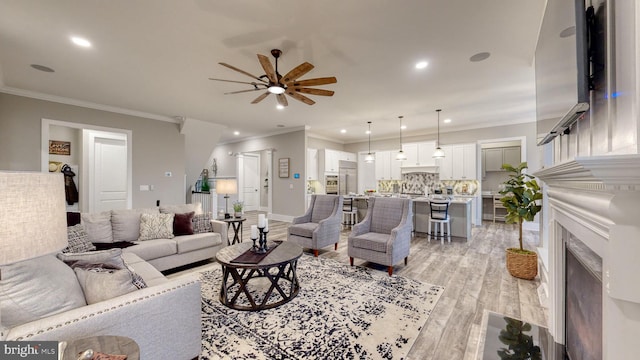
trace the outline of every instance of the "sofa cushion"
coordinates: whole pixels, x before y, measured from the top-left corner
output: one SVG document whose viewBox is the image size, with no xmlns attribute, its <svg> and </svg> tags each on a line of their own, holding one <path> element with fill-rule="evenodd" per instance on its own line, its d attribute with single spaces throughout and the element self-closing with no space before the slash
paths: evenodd
<svg viewBox="0 0 640 360">
<path fill-rule="evenodd" d="M 209 247 L 217 246 L 222 244 L 222 239 L 220 234 L 211 232 L 212 233 L 204 233 L 189 235 L 185 235 L 173 238 L 177 245 L 177 253 L 184 253 Z"/>
<path fill-rule="evenodd" d="M 353 247 L 358 248 L 371 250 L 385 253 L 386 249 L 387 243 L 390 239 L 388 234 L 377 233 L 370 232 L 349 239 L 352 241 Z"/>
<path fill-rule="evenodd" d="M 297 224 L 289 226 L 289 232 L 292 236 L 293 235 L 311 238 L 315 229 L 320 225 L 317 223 L 300 223 L 302 224 Z"/>
<path fill-rule="evenodd" d="M 145 288 L 147 285 L 141 276 L 136 273 L 133 269 L 128 267 L 124 261 L 121 249 L 108 249 L 110 250 L 95 251 L 83 253 L 67 254 L 58 254 L 57 257 L 69 266 L 74 269 L 77 267 L 86 269 L 93 268 L 120 269 L 125 269 L 129 271 L 132 284 L 138 288 Z"/>
<path fill-rule="evenodd" d="M 203 210 L 202 206 L 200 202 L 197 202 L 193 204 L 169 205 L 161 205 L 159 208 L 160 213 L 185 213 L 194 212 L 196 216 L 199 214 L 203 214 Z"/>
<path fill-rule="evenodd" d="M 212 217 L 211 213 L 205 213 L 201 214 L 194 215 L 193 222 L 193 227 L 194 233 L 199 233 L 212 232 L 213 228 L 211 223 Z"/>
<path fill-rule="evenodd" d="M 143 279 L 147 286 L 152 286 L 163 283 L 167 282 L 168 280 L 164 275 L 153 266 L 147 262 L 143 260 L 138 256 L 131 252 L 124 252 L 122 255 L 126 265 L 131 269 Z"/>
<path fill-rule="evenodd" d="M 111 212 L 106 210 L 105 212 L 95 213 L 81 213 L 81 223 L 83 224 L 88 236 L 89 241 L 93 243 L 110 243 L 114 241 L 113 237 L 111 219 Z"/>
<path fill-rule="evenodd" d="M 174 237 L 173 232 L 174 213 L 168 214 L 146 214 L 144 213 L 140 215 L 140 233 L 138 239 L 140 241 L 146 240 L 161 239 L 165 238 L 169 239 Z"/>
<path fill-rule="evenodd" d="M 73 253 L 79 253 L 96 250 L 96 247 L 88 240 L 88 236 L 84 229 L 84 227 L 81 223 L 76 225 L 67 227 L 68 246 L 61 251 L 64 253 L 72 252 Z"/>
<path fill-rule="evenodd" d="M 137 255 L 144 260 L 150 260 L 175 254 L 177 253 L 177 247 L 175 239 L 156 239 L 152 241 L 144 241 L 136 242 L 136 245 L 123 249 L 123 252 L 131 252 Z"/>
<path fill-rule="evenodd" d="M 158 214 L 159 212 L 157 208 L 144 208 L 142 209 L 114 210 L 111 211 L 111 221 L 113 232 L 113 241 L 133 241 L 138 240 L 140 233 L 140 216 L 142 213 L 153 214 Z"/>
<path fill-rule="evenodd" d="M 185 214 L 177 213 L 174 214 L 173 233 L 175 236 L 186 235 L 191 235 L 194 233 L 193 228 L 193 224 L 192 220 L 196 212 L 192 212 L 184 213 Z"/>
<path fill-rule="evenodd" d="M 12 327 L 86 305 L 84 295 L 73 270 L 53 255 L 44 256 L 0 267 L 2 278 L 0 282 L 0 308 L 2 312 L 1 325 L 8 327 Z"/>
<path fill-rule="evenodd" d="M 87 304 L 92 304 L 126 294 L 138 289 L 132 282 L 131 272 L 127 269 L 111 269 L 99 267 L 84 268 L 76 267 L 74 271 L 82 288 Z"/>
<path fill-rule="evenodd" d="M 318 223 L 323 220 L 331 216 L 337 203 L 339 200 L 337 196 L 326 196 L 318 195 L 315 199 L 313 206 L 311 218 L 311 222 Z"/>
</svg>

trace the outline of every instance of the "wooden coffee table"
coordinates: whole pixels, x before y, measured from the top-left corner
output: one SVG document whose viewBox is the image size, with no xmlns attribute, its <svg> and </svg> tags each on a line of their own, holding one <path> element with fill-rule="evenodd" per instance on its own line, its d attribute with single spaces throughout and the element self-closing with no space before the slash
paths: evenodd
<svg viewBox="0 0 640 360">
<path fill-rule="evenodd" d="M 221 303 L 233 309 L 240 310 L 255 311 L 277 307 L 291 300 L 298 294 L 300 287 L 296 272 L 297 261 L 302 254 L 302 248 L 298 245 L 287 241 L 283 241 L 257 264 L 237 263 L 232 261 L 252 247 L 252 243 L 246 242 L 226 247 L 217 252 L 216 259 L 222 266 L 223 276 L 220 293 L 220 299 Z M 249 283 L 265 283 L 263 287 L 253 286 Z M 268 243 L 269 247 L 276 244 Z M 262 290 L 268 286 L 267 291 Z"/>
</svg>

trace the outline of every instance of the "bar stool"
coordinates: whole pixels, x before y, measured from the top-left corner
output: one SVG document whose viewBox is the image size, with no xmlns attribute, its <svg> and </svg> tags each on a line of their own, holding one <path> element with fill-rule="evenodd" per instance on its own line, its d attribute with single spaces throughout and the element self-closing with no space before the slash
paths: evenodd
<svg viewBox="0 0 640 360">
<path fill-rule="evenodd" d="M 358 222 L 358 211 L 357 207 L 353 206 L 354 198 L 344 198 L 343 203 L 343 225 L 344 227 L 348 226 L 352 226 Z"/>
<path fill-rule="evenodd" d="M 448 208 L 450 204 L 450 199 L 446 198 L 441 199 L 430 199 L 430 212 L 428 228 L 428 242 L 430 242 L 432 234 L 432 224 L 433 222 L 436 234 L 435 238 L 437 239 L 437 235 L 438 229 L 440 230 L 441 244 L 444 244 L 444 224 L 448 225 L 447 226 L 447 236 L 449 244 L 451 240 L 450 218 L 448 214 Z"/>
</svg>

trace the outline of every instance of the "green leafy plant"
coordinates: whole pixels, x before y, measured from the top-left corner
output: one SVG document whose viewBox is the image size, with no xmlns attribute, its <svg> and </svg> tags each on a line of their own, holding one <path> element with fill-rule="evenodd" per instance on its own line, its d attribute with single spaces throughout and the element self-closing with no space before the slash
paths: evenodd
<svg viewBox="0 0 640 360">
<path fill-rule="evenodd" d="M 529 253 L 531 252 L 523 249 L 522 228 L 523 221 L 533 221 L 535 216 L 541 209 L 540 201 L 542 198 L 542 193 L 538 184 L 534 177 L 523 172 L 528 166 L 526 162 L 522 162 L 517 168 L 509 164 L 503 164 L 502 168 L 511 173 L 508 180 L 504 182 L 505 188 L 499 192 L 503 196 L 500 200 L 506 209 L 507 213 L 505 219 L 505 223 L 517 223 L 519 226 L 519 247 L 520 252 Z"/>
<path fill-rule="evenodd" d="M 541 360 L 542 356 L 540 347 L 534 344 L 533 337 L 524 333 L 532 330 L 531 324 L 507 317 L 502 318 L 506 321 L 506 328 L 500 331 L 499 339 L 502 343 L 508 346 L 508 348 L 501 348 L 497 352 L 501 360 Z"/>
<path fill-rule="evenodd" d="M 235 201 L 233 204 L 233 206 L 234 212 L 239 213 L 241 213 L 243 209 L 243 202 L 239 201 Z"/>
</svg>

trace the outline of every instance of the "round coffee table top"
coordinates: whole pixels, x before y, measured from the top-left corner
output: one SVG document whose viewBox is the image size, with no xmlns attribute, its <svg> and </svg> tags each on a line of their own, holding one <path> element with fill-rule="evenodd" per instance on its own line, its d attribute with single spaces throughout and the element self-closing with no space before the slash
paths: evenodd
<svg viewBox="0 0 640 360">
<path fill-rule="evenodd" d="M 222 248 L 216 254 L 216 260 L 220 263 L 225 266 L 241 268 L 250 268 L 260 269 L 273 267 L 286 262 L 289 262 L 298 258 L 302 255 L 303 249 L 297 244 L 287 241 L 282 241 L 276 248 L 269 253 L 258 264 L 238 263 L 231 262 L 236 258 L 253 247 L 253 242 L 244 242 Z M 276 244 L 272 242 L 268 242 L 269 247 Z"/>
<path fill-rule="evenodd" d="M 74 360 L 78 359 L 79 354 L 88 349 L 107 354 L 122 355 L 126 355 L 128 360 L 140 360 L 140 351 L 139 347 L 135 341 L 127 337 L 117 336 L 101 335 L 78 339 L 68 342 L 63 353 L 63 360 Z"/>
</svg>

